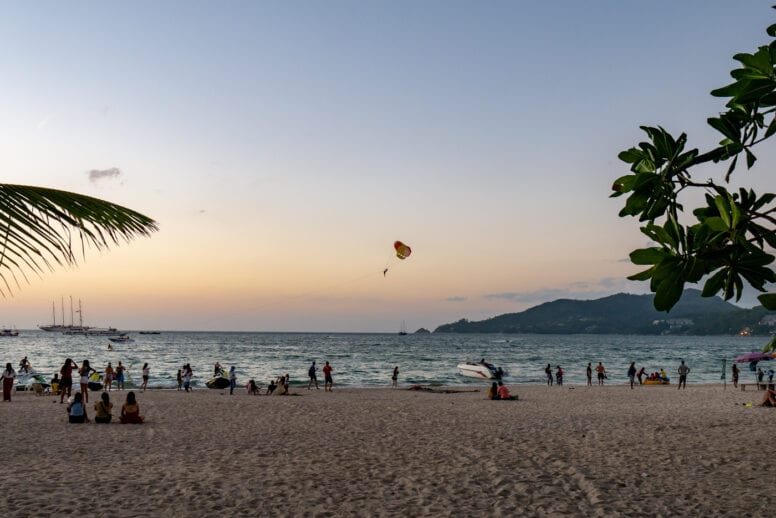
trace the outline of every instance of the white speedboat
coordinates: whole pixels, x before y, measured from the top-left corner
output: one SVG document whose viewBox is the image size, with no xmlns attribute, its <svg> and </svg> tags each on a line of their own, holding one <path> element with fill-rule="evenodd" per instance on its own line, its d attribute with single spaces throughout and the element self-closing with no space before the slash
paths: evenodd
<svg viewBox="0 0 776 518">
<path fill-rule="evenodd" d="M 506 371 L 491 364 L 486 362 L 466 362 L 457 365 L 459 373 L 465 376 L 483 379 L 500 379 L 507 375 Z"/>
<path fill-rule="evenodd" d="M 112 342 L 117 343 L 131 343 L 135 341 L 130 337 L 131 336 L 125 334 L 121 334 L 121 335 L 113 337 L 109 337 L 108 339 Z"/>
</svg>

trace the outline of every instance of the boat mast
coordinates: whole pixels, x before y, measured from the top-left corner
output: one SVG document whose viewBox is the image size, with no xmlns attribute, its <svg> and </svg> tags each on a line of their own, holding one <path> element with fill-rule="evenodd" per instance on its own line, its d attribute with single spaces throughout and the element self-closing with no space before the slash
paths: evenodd
<svg viewBox="0 0 776 518">
<path fill-rule="evenodd" d="M 82 312 L 81 301 L 79 298 L 78 304 L 78 308 L 77 312 L 79 315 L 79 327 L 83 328 L 83 323 Z"/>
<path fill-rule="evenodd" d="M 55 309 L 55 301 L 52 301 L 52 325 L 56 326 Z"/>
<path fill-rule="evenodd" d="M 73 327 L 74 324 L 73 315 L 74 317 L 73 308 L 72 294 L 70 297 L 70 306 L 71 320 L 70 327 Z"/>
<path fill-rule="evenodd" d="M 64 328 L 65 324 L 64 307 L 63 296 L 61 296 L 61 304 L 62 322 L 61 324 Z"/>
</svg>

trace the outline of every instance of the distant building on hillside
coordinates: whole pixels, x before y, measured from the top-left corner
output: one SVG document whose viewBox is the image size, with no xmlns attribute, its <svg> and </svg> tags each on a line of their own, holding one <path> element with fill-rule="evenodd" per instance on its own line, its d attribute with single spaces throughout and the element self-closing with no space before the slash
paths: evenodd
<svg viewBox="0 0 776 518">
<path fill-rule="evenodd" d="M 667 319 L 655 320 L 652 322 L 653 326 L 667 325 L 671 329 L 680 329 L 684 327 L 688 327 L 694 324 L 693 320 L 688 318 L 677 318 L 675 319 Z"/>
</svg>

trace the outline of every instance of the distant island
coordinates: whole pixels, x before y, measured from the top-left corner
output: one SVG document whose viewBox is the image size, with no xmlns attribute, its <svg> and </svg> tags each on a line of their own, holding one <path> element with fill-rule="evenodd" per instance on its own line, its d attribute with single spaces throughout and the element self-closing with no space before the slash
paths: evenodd
<svg viewBox="0 0 776 518">
<path fill-rule="evenodd" d="M 700 291 L 687 289 L 679 303 L 668 313 L 655 311 L 653 304 L 653 294 L 639 295 L 621 293 L 594 300 L 581 300 L 561 299 L 539 305 L 522 312 L 505 314 L 481 321 L 471 321 L 464 319 L 437 327 L 433 333 L 500 333 L 523 334 L 624 334 L 657 335 L 671 334 L 686 335 L 767 335 L 776 331 L 776 314 L 759 306 L 752 309 L 741 308 L 716 297 L 702 297 Z"/>
</svg>

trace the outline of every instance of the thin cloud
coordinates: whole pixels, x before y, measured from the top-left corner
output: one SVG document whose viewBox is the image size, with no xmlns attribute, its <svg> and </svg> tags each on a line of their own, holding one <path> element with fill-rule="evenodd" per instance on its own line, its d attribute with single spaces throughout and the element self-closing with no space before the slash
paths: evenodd
<svg viewBox="0 0 776 518">
<path fill-rule="evenodd" d="M 448 302 L 464 302 L 468 300 L 468 298 L 467 297 L 457 296 L 453 296 L 445 299 Z"/>
<path fill-rule="evenodd" d="M 538 304 L 559 299 L 595 299 L 619 293 L 648 293 L 648 287 L 641 283 L 617 277 L 608 277 L 592 282 L 574 282 L 563 288 L 551 288 L 539 290 L 522 292 L 506 292 L 485 294 L 481 296 L 485 299 L 498 300 L 509 300 L 517 303 L 532 304 Z"/>
<path fill-rule="evenodd" d="M 114 167 L 107 169 L 101 170 L 93 169 L 87 172 L 88 177 L 90 182 L 94 183 L 104 179 L 118 178 L 122 174 L 120 169 Z"/>
</svg>

